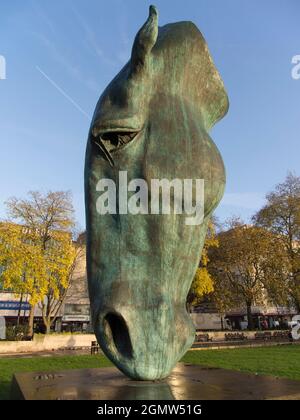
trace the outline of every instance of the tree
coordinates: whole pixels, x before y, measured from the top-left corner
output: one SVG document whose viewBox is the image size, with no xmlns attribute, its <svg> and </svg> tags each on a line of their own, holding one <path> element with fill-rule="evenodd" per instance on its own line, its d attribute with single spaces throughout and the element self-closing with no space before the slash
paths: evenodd
<svg viewBox="0 0 300 420">
<path fill-rule="evenodd" d="M 83 249 L 79 243 L 70 241 L 70 237 L 67 235 L 60 232 L 54 232 L 51 246 L 45 251 L 45 258 L 47 270 L 47 276 L 45 279 L 47 287 L 47 292 L 44 299 L 41 300 L 38 304 L 42 312 L 43 321 L 46 328 L 46 333 L 50 332 L 51 327 L 54 323 L 67 294 L 74 271 L 80 258 L 82 257 Z"/>
<path fill-rule="evenodd" d="M 218 241 L 216 237 L 216 222 L 213 218 L 208 225 L 208 229 L 200 260 L 199 266 L 196 272 L 188 295 L 187 300 L 187 304 L 189 307 L 194 306 L 200 303 L 205 295 L 209 295 L 214 290 L 213 279 L 207 268 L 209 261 L 208 252 L 210 248 L 218 246 Z"/>
<path fill-rule="evenodd" d="M 28 239 L 27 230 L 22 226 L 12 223 L 5 222 L 7 223 L 0 223 L 0 262 L 1 270 L 0 279 L 3 285 L 3 288 L 12 290 L 15 293 L 20 295 L 20 305 L 22 300 L 23 295 L 31 293 L 30 285 L 40 279 L 44 274 L 43 259 L 38 249 Z M 32 335 L 31 328 L 28 334 Z"/>
<path fill-rule="evenodd" d="M 73 272 L 76 265 L 78 252 L 73 243 L 69 234 L 65 232 L 53 231 L 45 249 L 43 252 L 45 271 L 46 274 L 43 280 L 46 289 L 44 297 L 38 302 L 38 306 L 40 307 L 44 324 L 46 328 L 46 333 L 50 332 L 51 327 L 54 323 L 56 319 L 69 287 Z"/>
<path fill-rule="evenodd" d="M 253 226 L 249 226 L 236 222 L 233 228 L 223 232 L 218 235 L 219 243 L 219 247 L 213 248 L 210 252 L 210 259 L 209 270 L 213 275 L 215 282 L 215 302 L 221 306 L 221 311 L 230 307 L 245 305 L 247 312 L 248 326 L 249 330 L 253 328 L 252 306 L 255 304 L 262 304 L 268 299 L 267 288 L 271 283 L 274 289 L 279 277 L 278 273 L 281 268 L 278 249 L 274 244 L 273 235 L 266 231 L 265 229 Z"/>
<path fill-rule="evenodd" d="M 72 230 L 74 226 L 73 209 L 70 193 L 61 191 L 55 192 L 50 191 L 46 195 L 39 192 L 29 192 L 29 199 L 10 198 L 6 203 L 9 217 L 22 226 L 22 234 L 19 241 L 31 247 L 37 261 L 38 271 L 36 275 L 28 276 L 35 265 L 34 261 L 25 266 L 26 270 L 23 275 L 26 291 L 30 296 L 31 310 L 29 320 L 31 332 L 33 325 L 34 308 L 38 303 L 42 311 L 43 320 L 46 328 L 46 332 L 50 332 L 50 327 L 54 322 L 66 293 L 72 272 L 76 263 L 77 252 L 72 241 Z M 10 276 L 14 286 L 14 290 L 18 290 L 16 276 Z M 11 268 L 16 262 L 6 265 L 6 276 Z"/>
<path fill-rule="evenodd" d="M 286 253 L 285 286 L 286 291 L 289 295 L 293 304 L 300 313 L 300 178 L 290 173 L 289 173 L 284 182 L 277 185 L 274 191 L 270 192 L 266 197 L 267 203 L 253 218 L 255 224 L 266 229 L 274 234 L 274 239 L 278 247 L 284 247 Z"/>
</svg>

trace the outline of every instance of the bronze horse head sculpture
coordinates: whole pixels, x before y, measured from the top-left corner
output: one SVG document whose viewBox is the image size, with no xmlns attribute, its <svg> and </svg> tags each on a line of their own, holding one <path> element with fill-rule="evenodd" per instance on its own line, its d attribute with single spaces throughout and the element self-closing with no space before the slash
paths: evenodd
<svg viewBox="0 0 300 420">
<path fill-rule="evenodd" d="M 221 79 L 210 56 L 205 40 L 195 25 L 190 22 L 180 22 L 159 27 L 157 9 L 150 5 L 149 17 L 136 36 L 129 61 L 107 87 L 98 101 L 91 124 L 86 151 L 85 174 L 85 190 L 87 233 L 87 272 L 94 330 L 101 348 L 111 361 L 129 377 L 141 380 L 153 380 L 165 378 L 195 340 L 194 326 L 186 309 L 186 298 L 200 259 L 209 220 L 213 211 L 222 197 L 225 184 L 225 170 L 220 154 L 208 133 L 209 129 L 227 113 L 228 99 Z M 141 180 L 150 186 L 152 179 L 204 179 L 204 190 L 203 215 L 201 223 L 187 224 L 185 215 L 174 212 L 170 214 L 146 213 L 142 208 L 132 213 L 124 210 L 124 203 L 116 202 L 111 191 L 118 194 L 121 190 L 120 174 L 126 174 L 127 179 Z M 115 211 L 98 212 L 105 206 L 104 201 L 112 200 Z M 138 193 L 138 184 L 125 193 Z M 147 204 L 153 194 L 149 189 L 146 194 Z M 99 203 L 100 192 L 106 197 Z M 115 187 L 108 192 L 111 180 Z M 171 187 L 171 196 L 176 195 Z"/>
</svg>

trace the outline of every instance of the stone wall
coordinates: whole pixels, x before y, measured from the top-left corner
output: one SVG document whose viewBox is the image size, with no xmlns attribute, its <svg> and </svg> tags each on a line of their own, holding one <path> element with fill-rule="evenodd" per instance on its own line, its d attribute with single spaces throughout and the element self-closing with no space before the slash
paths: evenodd
<svg viewBox="0 0 300 420">
<path fill-rule="evenodd" d="M 3 354 L 26 352 L 49 351 L 61 349 L 76 348 L 86 347 L 90 347 L 92 341 L 96 340 L 95 335 L 93 334 L 51 334 L 47 335 L 37 334 L 32 341 L 0 341 L 0 355 Z"/>
<path fill-rule="evenodd" d="M 268 331 L 274 333 L 274 330 L 270 330 L 256 331 L 258 330 L 252 331 L 245 330 L 243 331 L 215 331 L 211 332 L 203 331 L 197 331 L 196 335 L 203 334 L 208 334 L 209 338 L 213 341 L 225 341 L 225 334 L 239 333 L 243 333 L 245 337 L 250 340 L 255 339 L 255 334 L 258 332 L 266 332 Z"/>
</svg>

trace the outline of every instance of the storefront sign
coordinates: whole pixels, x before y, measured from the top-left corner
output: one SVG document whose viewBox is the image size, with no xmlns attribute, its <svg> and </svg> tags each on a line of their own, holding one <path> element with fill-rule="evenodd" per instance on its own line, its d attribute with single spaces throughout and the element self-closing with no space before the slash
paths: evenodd
<svg viewBox="0 0 300 420">
<path fill-rule="evenodd" d="M 62 317 L 62 321 L 65 322 L 89 322 L 90 320 L 90 316 L 88 315 L 66 315 Z"/>
<path fill-rule="evenodd" d="M 29 302 L 9 301 L 0 301 L 0 310 L 11 310 L 15 311 L 18 310 L 30 310 L 31 306 L 29 303 Z"/>
</svg>

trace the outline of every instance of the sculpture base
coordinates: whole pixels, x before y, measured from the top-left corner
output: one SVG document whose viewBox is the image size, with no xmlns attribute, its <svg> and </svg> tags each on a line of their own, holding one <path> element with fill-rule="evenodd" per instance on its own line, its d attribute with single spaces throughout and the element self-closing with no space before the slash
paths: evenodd
<svg viewBox="0 0 300 420">
<path fill-rule="evenodd" d="M 292 399 L 300 399 L 300 381 L 295 381 L 273 377 L 250 374 L 216 368 L 210 368 L 179 363 L 167 379 L 159 382 L 151 381 L 133 381 L 126 377 L 115 368 L 84 369 L 51 372 L 18 373 L 13 376 L 11 399 L 36 400 L 72 400 L 76 399 L 89 400 L 228 400 Z"/>
</svg>

